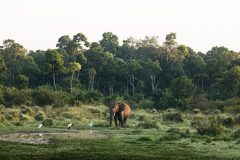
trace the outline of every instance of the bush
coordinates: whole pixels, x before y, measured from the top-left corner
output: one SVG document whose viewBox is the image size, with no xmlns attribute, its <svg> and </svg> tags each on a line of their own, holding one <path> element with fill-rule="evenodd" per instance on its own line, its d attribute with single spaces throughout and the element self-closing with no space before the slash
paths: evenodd
<svg viewBox="0 0 240 160">
<path fill-rule="evenodd" d="M 154 103 L 155 108 L 160 109 L 165 109 L 171 106 L 174 106 L 175 104 L 175 102 L 171 92 L 171 90 L 166 88 L 163 92 L 161 89 L 154 91 L 153 96 L 152 94 L 152 98 Z"/>
<path fill-rule="evenodd" d="M 150 137 L 141 137 L 136 140 L 140 141 L 152 141 L 152 138 Z"/>
<path fill-rule="evenodd" d="M 170 130 L 169 128 L 167 132 L 169 133 L 173 133 L 180 134 L 181 132 L 179 128 L 170 128 Z"/>
<path fill-rule="evenodd" d="M 21 121 L 31 121 L 32 118 L 28 115 L 22 114 L 21 113 L 19 117 Z"/>
<path fill-rule="evenodd" d="M 222 126 L 220 121 L 215 117 L 209 117 L 209 119 L 206 119 L 202 121 L 199 121 L 196 128 L 197 128 L 197 133 L 201 135 L 206 135 L 213 136 L 220 135 L 224 130 L 224 128 Z"/>
<path fill-rule="evenodd" d="M 56 98 L 54 92 L 50 90 L 41 88 L 42 89 L 34 90 L 32 93 L 33 103 L 36 105 L 40 106 L 51 105 L 55 103 Z"/>
<path fill-rule="evenodd" d="M 238 105 L 235 105 L 231 106 L 226 106 L 224 107 L 224 111 L 230 113 L 240 113 L 240 106 Z"/>
<path fill-rule="evenodd" d="M 43 122 L 43 126 L 52 126 L 53 124 L 53 119 L 49 118 L 46 118 Z"/>
<path fill-rule="evenodd" d="M 200 109 L 193 109 L 193 113 L 196 114 L 197 114 L 201 113 Z"/>
<path fill-rule="evenodd" d="M 20 105 L 24 104 L 28 104 L 31 100 L 31 98 L 27 90 L 18 90 L 15 88 L 7 88 L 4 93 L 4 104 L 7 106 Z"/>
<path fill-rule="evenodd" d="M 190 101 L 188 99 L 182 98 L 178 98 L 180 99 L 175 99 L 175 103 L 176 107 L 184 111 L 190 108 Z"/>
<path fill-rule="evenodd" d="M 195 114 L 191 123 L 191 126 L 195 128 L 197 128 L 200 122 L 201 123 L 203 121 L 205 121 L 206 117 L 201 114 L 197 114 L 196 116 Z"/>
<path fill-rule="evenodd" d="M 172 141 L 181 139 L 181 135 L 177 133 L 171 133 L 169 134 L 159 138 L 159 141 Z"/>
<path fill-rule="evenodd" d="M 93 103 L 98 103 L 103 101 L 103 95 L 99 92 L 95 90 L 89 91 L 81 91 L 83 90 L 79 91 L 77 95 L 75 97 L 75 102 L 76 102 L 80 103 L 78 102 Z"/>
<path fill-rule="evenodd" d="M 23 126 L 23 123 L 19 121 L 18 122 L 14 122 L 13 125 L 18 126 Z"/>
<path fill-rule="evenodd" d="M 240 129 L 239 129 L 233 133 L 232 134 L 231 136 L 236 139 L 240 138 Z"/>
<path fill-rule="evenodd" d="M 103 98 L 103 95 L 99 92 L 95 90 L 91 91 L 89 91 L 85 93 L 84 98 L 84 102 L 91 103 L 101 102 Z"/>
<path fill-rule="evenodd" d="M 168 109 L 168 111 L 167 109 L 163 115 L 163 119 L 166 121 L 182 122 L 184 121 L 182 114 L 178 111 L 177 111 L 174 109 Z"/>
<path fill-rule="evenodd" d="M 34 115 L 34 111 L 29 107 L 25 105 L 21 105 L 20 109 L 22 114 L 27 114 L 31 116 L 33 116 Z"/>
<path fill-rule="evenodd" d="M 238 125 L 240 124 L 240 114 L 237 114 L 235 118 L 235 124 Z"/>
<path fill-rule="evenodd" d="M 69 111 L 65 112 L 63 112 L 62 111 L 61 116 L 65 118 L 70 119 L 74 118 L 75 114 Z"/>
<path fill-rule="evenodd" d="M 139 102 L 139 107 L 144 109 L 153 108 L 154 106 L 154 102 L 150 100 L 146 99 L 142 100 Z"/>
<path fill-rule="evenodd" d="M 223 121 L 223 125 L 227 127 L 231 127 L 230 128 L 234 126 L 235 122 L 233 117 L 226 117 Z"/>
<path fill-rule="evenodd" d="M 154 128 L 159 129 L 160 127 L 160 123 L 159 123 L 155 121 L 148 121 L 146 122 L 147 121 L 138 123 L 137 128 L 142 128 L 147 129 Z"/>
<path fill-rule="evenodd" d="M 38 111 L 35 116 L 34 119 L 38 121 L 43 121 L 46 117 L 45 113 L 42 111 Z"/>
<path fill-rule="evenodd" d="M 20 112 L 19 114 L 19 110 L 14 108 L 15 109 L 10 108 L 6 109 L 6 111 L 4 113 L 4 118 L 7 120 L 11 120 L 9 121 L 13 120 L 18 119 Z"/>
<path fill-rule="evenodd" d="M 215 114 L 221 114 L 223 112 L 221 110 L 217 109 L 212 112 Z"/>
</svg>

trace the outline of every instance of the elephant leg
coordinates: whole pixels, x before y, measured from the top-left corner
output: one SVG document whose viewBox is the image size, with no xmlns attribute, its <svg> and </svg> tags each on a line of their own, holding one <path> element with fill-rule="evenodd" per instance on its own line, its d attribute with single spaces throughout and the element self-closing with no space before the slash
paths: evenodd
<svg viewBox="0 0 240 160">
<path fill-rule="evenodd" d="M 120 120 L 121 124 L 121 127 L 124 127 L 124 112 L 121 112 L 120 116 L 121 118 L 121 122 Z"/>
<path fill-rule="evenodd" d="M 118 121 L 117 123 L 118 119 L 118 115 L 116 113 L 114 116 L 115 126 L 118 126 Z"/>
<path fill-rule="evenodd" d="M 128 117 L 126 117 L 128 116 L 124 117 L 124 125 L 126 125 L 126 122 Z"/>
</svg>

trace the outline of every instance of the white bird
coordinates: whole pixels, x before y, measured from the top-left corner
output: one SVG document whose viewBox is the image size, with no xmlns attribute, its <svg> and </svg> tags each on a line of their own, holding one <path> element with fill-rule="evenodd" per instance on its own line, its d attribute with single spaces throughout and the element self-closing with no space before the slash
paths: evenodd
<svg viewBox="0 0 240 160">
<path fill-rule="evenodd" d="M 72 124 L 73 123 L 69 123 L 68 126 L 68 130 L 71 128 Z"/>
<path fill-rule="evenodd" d="M 37 127 L 40 128 L 43 126 L 42 123 Z"/>
<path fill-rule="evenodd" d="M 93 123 L 92 120 L 90 124 L 89 122 L 89 124 L 90 129 L 93 125 Z"/>
</svg>

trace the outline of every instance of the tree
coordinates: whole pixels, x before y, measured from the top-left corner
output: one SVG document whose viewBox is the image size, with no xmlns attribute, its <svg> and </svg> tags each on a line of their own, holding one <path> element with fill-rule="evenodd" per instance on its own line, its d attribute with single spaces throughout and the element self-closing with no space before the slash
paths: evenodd
<svg viewBox="0 0 240 160">
<path fill-rule="evenodd" d="M 205 73 L 201 73 L 194 75 L 194 78 L 197 82 L 197 87 L 199 87 L 200 89 L 200 83 L 201 81 L 201 92 L 204 93 L 204 81 L 208 80 L 209 78 L 209 76 Z"/>
<path fill-rule="evenodd" d="M 1 49 L 1 56 L 3 59 L 5 63 L 6 67 L 7 70 L 5 71 L 7 72 L 6 77 L 6 82 L 8 85 L 12 85 L 14 82 L 16 77 L 20 74 L 21 66 L 21 60 L 24 58 L 27 51 L 21 44 L 17 43 L 13 40 L 12 39 L 8 39 L 3 41 L 3 46 L 0 47 Z"/>
<path fill-rule="evenodd" d="M 183 63 L 183 68 L 184 70 L 187 75 L 188 76 L 192 78 L 194 77 L 194 75 L 204 72 L 206 65 L 206 64 L 202 57 L 201 57 L 197 54 L 188 54 L 184 60 Z"/>
<path fill-rule="evenodd" d="M 96 70 L 93 68 L 92 68 L 88 70 L 88 77 L 89 79 L 88 90 L 93 90 L 94 88 L 94 84 L 95 80 Z"/>
<path fill-rule="evenodd" d="M 6 65 L 3 59 L 1 57 L 0 60 L 0 73 L 1 73 L 6 70 Z"/>
<path fill-rule="evenodd" d="M 111 32 L 106 32 L 102 34 L 103 38 L 104 39 L 100 40 L 100 44 L 104 49 L 104 51 L 112 52 L 110 53 L 116 54 L 118 49 L 119 44 L 118 37 Z"/>
<path fill-rule="evenodd" d="M 162 70 L 162 68 L 161 68 L 158 60 L 154 61 L 153 61 L 149 59 L 145 62 L 144 61 L 143 68 L 142 66 L 143 70 L 144 74 L 145 72 L 144 76 L 147 75 L 148 79 L 151 81 L 150 85 L 151 83 L 150 87 L 151 85 L 151 90 L 154 91 L 158 88 L 159 84 L 159 81 L 157 81 L 157 78 Z"/>
<path fill-rule="evenodd" d="M 58 42 L 56 46 L 60 49 L 64 49 L 69 56 L 72 57 L 73 57 L 73 62 L 75 62 L 77 54 L 78 55 L 83 53 L 84 49 L 83 47 L 89 47 L 90 45 L 90 43 L 88 41 L 86 36 L 82 33 L 78 33 L 72 37 L 74 38 L 72 39 L 67 35 L 61 36 L 58 40 Z"/>
<path fill-rule="evenodd" d="M 29 78 L 27 76 L 23 75 L 19 75 L 16 77 L 15 86 L 19 89 L 24 89 L 28 88 L 28 86 Z"/>
<path fill-rule="evenodd" d="M 164 52 L 166 59 L 166 60 L 168 64 L 169 57 L 170 57 L 172 53 L 173 56 L 176 52 L 176 50 L 177 44 L 175 40 L 176 40 L 176 33 L 171 32 L 171 33 L 166 35 L 165 42 L 163 44 L 165 50 L 165 54 Z"/>
<path fill-rule="evenodd" d="M 173 80 L 171 88 L 172 92 L 174 97 L 178 99 L 181 98 L 187 98 L 192 95 L 193 92 L 195 87 L 194 88 L 194 83 L 193 85 L 192 80 L 185 76 L 183 76 L 178 78 L 177 78 Z"/>
<path fill-rule="evenodd" d="M 135 91 L 135 87 L 136 75 L 137 73 L 140 69 L 140 65 L 134 58 L 133 60 L 129 60 L 127 63 L 127 72 L 126 70 L 127 74 L 127 79 L 132 88 L 132 93 L 134 96 Z"/>
<path fill-rule="evenodd" d="M 231 62 L 232 61 L 238 58 L 239 58 L 239 54 L 232 51 L 229 51 L 227 48 L 223 47 L 214 47 L 209 51 L 207 53 L 205 59 L 207 71 L 208 75 L 211 75 L 212 78 L 215 78 L 214 75 L 227 71 L 227 67 Z"/>
<path fill-rule="evenodd" d="M 74 73 L 81 70 L 81 65 L 79 63 L 75 62 L 71 62 L 69 65 L 69 72 L 71 73 L 71 77 L 70 86 L 71 92 L 72 94 L 72 90 L 73 86 L 72 83 L 73 81 Z"/>
<path fill-rule="evenodd" d="M 223 73 L 222 77 L 222 81 L 221 86 L 222 84 L 222 91 L 220 92 L 224 93 L 224 98 L 231 98 L 238 95 L 240 90 L 239 91 L 240 83 L 240 67 L 238 66 L 235 67 L 228 71 L 224 73 Z"/>
<path fill-rule="evenodd" d="M 50 50 L 50 49 L 46 51 L 45 58 L 46 67 L 45 68 L 46 73 L 52 72 L 52 77 L 53 81 L 54 89 L 57 90 L 55 77 L 55 73 L 56 71 L 60 71 L 62 68 L 64 63 L 63 58 L 59 53 L 57 50 Z"/>
<path fill-rule="evenodd" d="M 184 45 L 179 45 L 177 48 L 177 57 L 179 62 L 182 63 L 184 59 L 189 53 L 188 47 Z"/>
</svg>

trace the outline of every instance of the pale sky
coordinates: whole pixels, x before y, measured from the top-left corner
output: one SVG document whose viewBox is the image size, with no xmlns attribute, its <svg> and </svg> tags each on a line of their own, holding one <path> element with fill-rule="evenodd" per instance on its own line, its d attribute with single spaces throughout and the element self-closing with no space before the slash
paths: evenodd
<svg viewBox="0 0 240 160">
<path fill-rule="evenodd" d="M 0 0 L 0 45 L 4 39 L 13 39 L 24 46 L 27 50 L 35 50 L 40 49 L 45 50 L 49 48 L 55 48 L 58 38 L 63 35 L 73 35 L 79 32 L 85 34 L 90 42 L 99 41 L 102 37 L 102 32 L 112 32 L 118 36 L 121 41 L 129 37 L 133 37 L 137 39 L 143 38 L 146 36 L 159 36 L 160 45 L 165 38 L 166 34 L 173 32 L 177 32 L 177 43 L 188 45 L 196 51 L 200 51 L 205 52 L 209 50 L 214 46 L 223 46 L 236 51 L 240 51 L 240 0 Z"/>
</svg>

